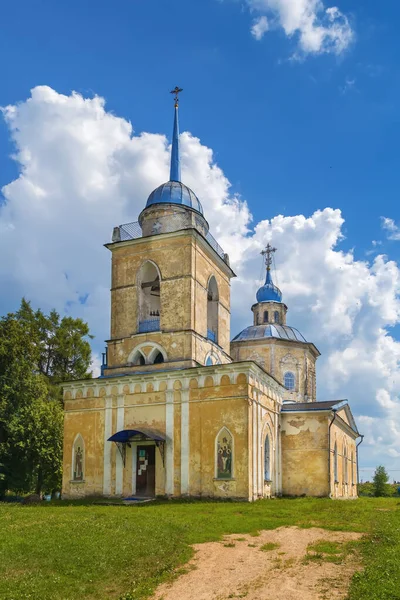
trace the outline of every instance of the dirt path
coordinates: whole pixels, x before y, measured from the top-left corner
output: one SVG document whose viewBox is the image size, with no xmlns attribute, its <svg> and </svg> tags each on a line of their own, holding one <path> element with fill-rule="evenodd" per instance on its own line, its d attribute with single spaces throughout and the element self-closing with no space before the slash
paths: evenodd
<svg viewBox="0 0 400 600">
<path fill-rule="evenodd" d="M 359 539 L 361 535 L 356 533 L 333 532 L 315 528 L 309 529 L 301 529 L 294 527 L 283 527 L 275 530 L 263 531 L 256 537 L 238 534 L 226 536 L 222 542 L 207 543 L 195 545 L 196 554 L 188 566 L 188 572 L 180 576 L 173 583 L 160 585 L 153 600 L 226 600 L 234 598 L 245 598 L 249 600 L 336 600 L 345 598 L 351 576 L 360 565 L 352 552 L 338 565 L 323 559 L 304 560 L 309 545 L 320 541 L 344 544 L 346 542 Z M 280 544 L 277 548 L 270 550 L 260 550 L 267 543 Z"/>
</svg>

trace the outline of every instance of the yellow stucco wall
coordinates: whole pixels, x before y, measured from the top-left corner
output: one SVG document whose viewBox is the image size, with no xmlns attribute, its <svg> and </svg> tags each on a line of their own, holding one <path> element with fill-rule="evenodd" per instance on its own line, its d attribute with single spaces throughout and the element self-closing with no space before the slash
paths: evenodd
<svg viewBox="0 0 400 600">
<path fill-rule="evenodd" d="M 63 493 L 65 498 L 91 494 L 102 495 L 109 480 L 107 495 L 130 495 L 134 490 L 132 477 L 135 472 L 133 461 L 133 446 L 126 449 L 126 462 L 123 468 L 115 444 L 106 440 L 119 430 L 144 428 L 158 431 L 169 440 L 169 434 L 173 439 L 173 474 L 172 495 L 179 496 L 183 494 L 205 497 L 236 497 L 246 499 L 252 499 L 252 476 L 250 471 L 252 462 L 248 455 L 253 449 L 249 435 L 249 418 L 252 414 L 250 404 L 257 397 L 264 414 L 259 413 L 260 428 L 269 410 L 276 411 L 278 399 L 276 383 L 250 363 L 240 364 L 240 372 L 234 370 L 231 364 L 187 370 L 187 378 L 174 374 L 156 373 L 149 375 L 127 376 L 110 381 L 100 380 L 65 384 L 64 470 Z M 233 477 L 229 480 L 216 479 L 216 437 L 225 426 L 233 437 Z M 85 448 L 84 483 L 71 482 L 72 447 L 78 433 L 83 437 Z M 167 494 L 168 458 L 164 454 L 164 465 L 160 451 L 156 448 L 156 494 Z M 104 469 L 104 448 L 110 453 L 108 476 Z M 253 368 L 267 383 L 249 376 Z M 167 411 L 173 415 L 173 428 L 169 430 Z M 187 476 L 188 488 L 182 492 L 183 480 Z"/>
</svg>

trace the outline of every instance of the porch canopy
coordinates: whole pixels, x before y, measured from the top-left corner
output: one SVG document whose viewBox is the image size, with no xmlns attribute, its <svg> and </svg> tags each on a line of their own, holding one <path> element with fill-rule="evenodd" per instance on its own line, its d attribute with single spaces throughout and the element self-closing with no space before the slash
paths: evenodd
<svg viewBox="0 0 400 600">
<path fill-rule="evenodd" d="M 163 464 L 165 467 L 165 442 L 166 440 L 165 435 L 158 431 L 142 427 L 139 429 L 132 429 L 122 430 L 112 435 L 107 441 L 115 442 L 121 455 L 125 467 L 126 460 L 126 447 L 130 446 L 130 442 L 135 442 L 154 441 L 156 446 L 158 447 L 162 458 Z"/>
<path fill-rule="evenodd" d="M 138 441 L 146 441 L 165 442 L 165 436 L 160 432 L 155 430 L 144 428 L 138 429 L 132 429 L 122 430 L 112 435 L 108 440 L 108 441 L 125 444 L 129 442 L 133 438 Z"/>
</svg>

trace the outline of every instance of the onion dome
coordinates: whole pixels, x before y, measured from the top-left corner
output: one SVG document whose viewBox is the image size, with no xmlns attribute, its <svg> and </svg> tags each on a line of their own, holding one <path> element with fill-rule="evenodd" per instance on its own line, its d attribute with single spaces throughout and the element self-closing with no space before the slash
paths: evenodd
<svg viewBox="0 0 400 600">
<path fill-rule="evenodd" d="M 301 333 L 296 329 L 290 326 L 274 324 L 270 324 L 266 325 L 259 325 L 249 326 L 237 335 L 231 342 L 244 341 L 266 338 L 275 338 L 300 342 L 307 343 L 307 341 Z"/>
<path fill-rule="evenodd" d="M 282 302 L 282 293 L 280 289 L 276 286 L 273 283 L 270 270 L 268 267 L 267 271 L 265 283 L 257 292 L 256 296 L 257 302 L 267 302 L 271 301 L 276 302 Z"/>
<path fill-rule="evenodd" d="M 203 215 L 203 210 L 200 202 L 195 193 L 188 187 L 181 182 L 180 146 L 179 139 L 178 95 L 182 90 L 177 87 L 171 93 L 175 93 L 175 108 L 173 134 L 171 155 L 170 180 L 156 188 L 150 195 L 146 204 L 146 208 L 155 204 L 161 204 L 165 203 L 185 206 L 198 212 Z"/>
</svg>

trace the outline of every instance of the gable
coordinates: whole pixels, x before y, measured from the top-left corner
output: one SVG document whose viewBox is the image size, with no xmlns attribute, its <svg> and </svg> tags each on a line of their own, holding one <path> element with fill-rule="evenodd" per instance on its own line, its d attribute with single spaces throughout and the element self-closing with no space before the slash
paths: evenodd
<svg viewBox="0 0 400 600">
<path fill-rule="evenodd" d="M 348 404 L 346 404 L 337 410 L 337 415 L 352 429 L 356 432 L 358 433 L 357 425 L 356 424 L 350 408 Z"/>
</svg>

